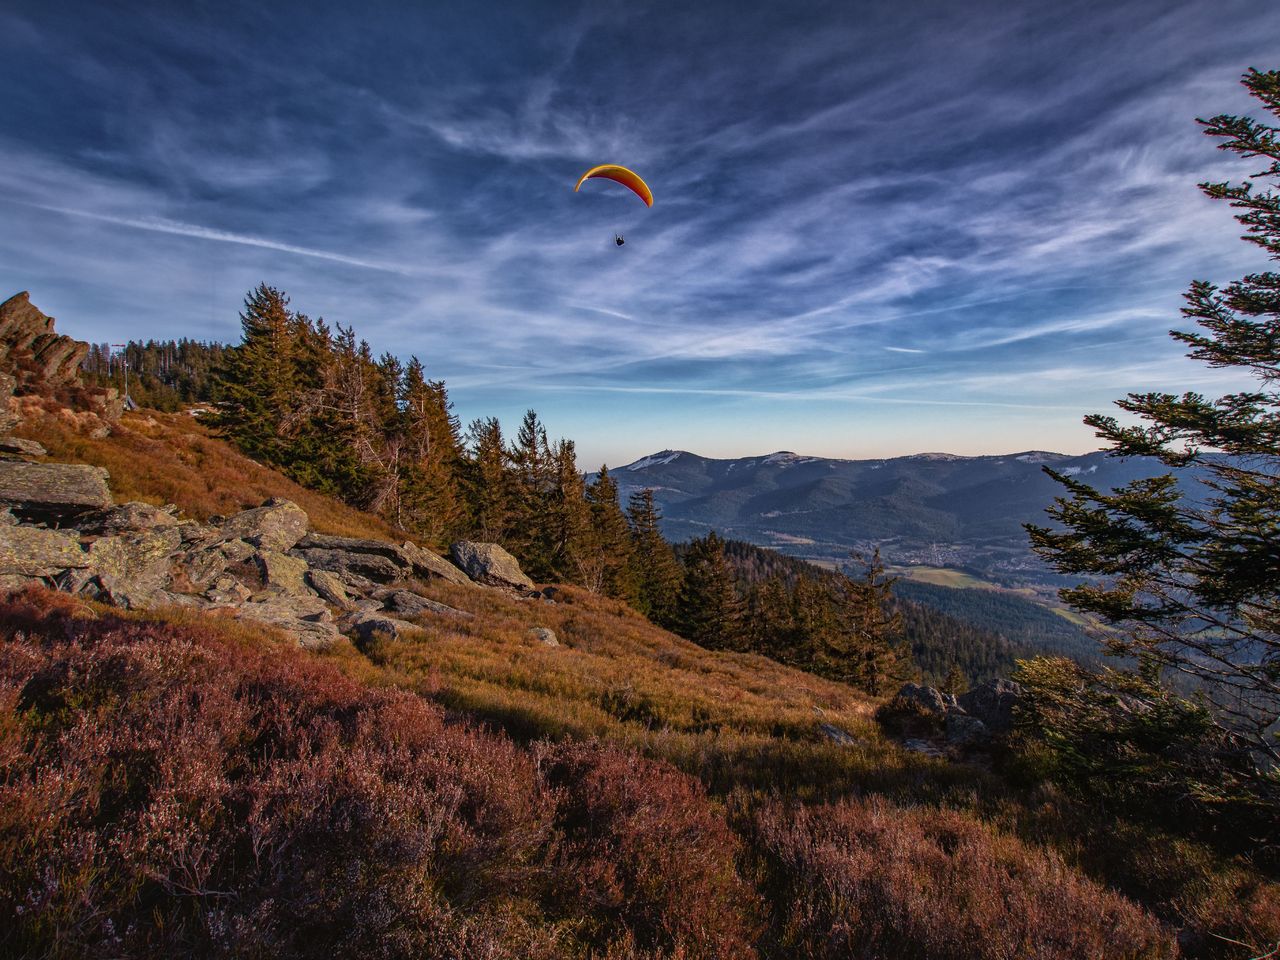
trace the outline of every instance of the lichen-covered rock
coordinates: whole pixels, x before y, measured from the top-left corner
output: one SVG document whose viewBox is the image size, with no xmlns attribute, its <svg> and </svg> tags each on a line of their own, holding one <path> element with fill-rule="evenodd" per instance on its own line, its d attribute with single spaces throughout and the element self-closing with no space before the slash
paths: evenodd
<svg viewBox="0 0 1280 960">
<path fill-rule="evenodd" d="M 528 635 L 543 645 L 549 647 L 560 647 L 556 634 L 552 629 L 544 627 L 535 627 L 527 631 Z"/>
<path fill-rule="evenodd" d="M 416 616 L 426 614 L 436 614 L 456 617 L 469 620 L 473 615 L 467 612 L 439 602 L 426 598 L 407 590 L 387 590 L 374 592 L 373 598 L 383 600 L 384 609 L 407 616 Z"/>
<path fill-rule="evenodd" d="M 1025 694 L 1024 688 L 1014 681 L 1001 678 L 985 682 L 958 697 L 958 704 L 965 712 L 978 719 L 993 733 L 1003 733 L 1012 729 L 1015 707 Z"/>
<path fill-rule="evenodd" d="M 307 649 L 325 649 L 343 639 L 336 625 L 330 620 L 321 619 L 321 614 L 301 614 L 297 606 L 287 603 L 269 600 L 264 602 L 247 602 L 233 609 L 232 614 L 238 620 L 248 620 L 269 625 L 282 630 L 296 638 L 300 646 Z"/>
<path fill-rule="evenodd" d="M 473 582 L 462 570 L 446 559 L 407 540 L 399 549 L 411 564 L 414 575 L 424 580 L 430 577 L 442 579 L 459 585 L 474 586 Z"/>
<path fill-rule="evenodd" d="M 327 571 L 311 569 L 307 571 L 306 578 L 308 585 L 324 600 L 343 609 L 352 609 L 353 601 L 342 581 L 334 574 Z"/>
<path fill-rule="evenodd" d="M 101 468 L 78 464 L 50 463 L 36 463 L 24 461 L 0 460 L 0 506 L 6 506 L 21 520 L 33 522 L 66 525 L 90 512 L 111 506 L 111 498 L 107 483 L 107 472 Z"/>
<path fill-rule="evenodd" d="M 452 559 L 472 580 L 478 583 L 509 589 L 524 593 L 535 590 L 535 584 L 524 574 L 515 558 L 498 544 L 460 541 L 453 544 L 450 549 Z"/>
<path fill-rule="evenodd" d="M 161 527 L 177 526 L 180 522 L 171 510 L 161 508 L 142 502 L 129 502 L 116 505 L 86 516 L 77 522 L 77 527 L 82 534 L 98 535 L 113 534 L 129 531 L 138 531 Z"/>
<path fill-rule="evenodd" d="M 131 609 L 137 609 L 150 605 L 154 594 L 168 586 L 172 559 L 181 547 L 181 534 L 173 527 L 158 527 L 154 529 L 97 538 L 89 547 L 89 570 L 99 589 L 98 598 L 106 602 Z"/>
<path fill-rule="evenodd" d="M 401 639 L 409 634 L 422 631 L 422 627 L 381 613 L 359 610 L 348 615 L 339 622 L 339 628 L 345 633 L 354 635 L 360 642 L 368 642 L 378 635 L 384 635 L 392 639 Z"/>
<path fill-rule="evenodd" d="M 412 577 L 413 565 L 397 545 L 381 541 L 331 536 L 311 533 L 298 542 L 291 555 L 304 560 L 311 568 L 336 574 L 348 582 L 354 577 L 372 583 L 387 583 Z"/>
<path fill-rule="evenodd" d="M 305 536 L 309 522 L 307 514 L 293 502 L 282 498 L 272 498 L 259 507 L 243 511 L 227 519 L 221 526 L 221 535 L 228 539 L 241 539 L 263 550 L 271 550 L 286 554 Z"/>
<path fill-rule="evenodd" d="M 51 576 L 66 568 L 83 568 L 89 566 L 89 558 L 76 538 L 59 531 L 12 524 L 0 524 L 0 575 L 17 575 L 27 578 Z"/>
<path fill-rule="evenodd" d="M 311 592 L 306 582 L 308 570 L 306 562 L 298 558 L 271 550 L 263 550 L 258 552 L 254 558 L 264 584 L 294 595 L 309 595 Z"/>
</svg>

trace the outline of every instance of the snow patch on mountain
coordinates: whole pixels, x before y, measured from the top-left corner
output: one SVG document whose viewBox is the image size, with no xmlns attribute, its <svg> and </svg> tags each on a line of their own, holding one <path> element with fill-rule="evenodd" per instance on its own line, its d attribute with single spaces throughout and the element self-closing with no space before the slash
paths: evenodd
<svg viewBox="0 0 1280 960">
<path fill-rule="evenodd" d="M 663 451 L 646 457 L 627 466 L 626 469 L 632 471 L 638 471 L 652 466 L 669 464 L 680 456 L 680 452 L 676 451 Z"/>
</svg>

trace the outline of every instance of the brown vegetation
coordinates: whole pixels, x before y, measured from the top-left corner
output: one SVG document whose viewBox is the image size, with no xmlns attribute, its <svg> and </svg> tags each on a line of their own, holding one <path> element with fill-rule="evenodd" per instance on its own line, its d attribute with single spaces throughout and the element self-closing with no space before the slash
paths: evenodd
<svg viewBox="0 0 1280 960">
<path fill-rule="evenodd" d="M 17 434 L 41 441 L 52 459 L 86 463 L 106 468 L 110 474 L 112 490 L 117 502 L 136 500 L 158 505 L 175 504 L 187 515 L 202 521 L 215 514 L 224 515 L 258 505 L 270 497 L 283 497 L 299 504 L 308 514 L 316 531 L 334 535 L 394 539 L 397 531 L 383 521 L 295 483 L 272 468 L 261 465 L 215 437 L 191 415 L 151 412 L 126 414 L 107 437 L 94 438 L 77 429 L 76 421 L 59 415 L 56 405 L 45 411 L 27 409 L 25 423 Z"/>
<path fill-rule="evenodd" d="M 34 590 L 5 603 L 0 619 L 0 953 L 29 956 L 154 956 L 159 955 L 457 957 L 673 956 L 728 959 L 749 957 L 750 896 L 734 869 L 735 841 L 696 784 L 669 768 L 589 745 L 548 749 L 532 757 L 505 739 L 446 722 L 439 710 L 407 692 L 364 685 L 298 651 L 209 624 L 171 624 L 96 610 L 67 598 Z"/>
</svg>

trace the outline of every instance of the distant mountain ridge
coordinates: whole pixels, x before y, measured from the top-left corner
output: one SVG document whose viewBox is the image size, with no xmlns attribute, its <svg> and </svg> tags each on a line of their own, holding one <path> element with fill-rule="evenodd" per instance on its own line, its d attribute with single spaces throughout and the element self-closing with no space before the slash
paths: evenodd
<svg viewBox="0 0 1280 960">
<path fill-rule="evenodd" d="M 851 550 L 879 546 L 890 563 L 960 568 L 1007 583 L 1046 582 L 1053 579 L 1030 552 L 1022 523 L 1046 523 L 1045 508 L 1064 490 L 1042 468 L 1047 466 L 1106 490 L 1166 471 L 1155 458 L 1117 459 L 1099 451 L 1076 456 L 1037 449 L 1001 455 L 963 456 L 938 452 L 860 460 L 805 456 L 787 450 L 745 458 L 713 459 L 682 450 L 663 450 L 613 470 L 623 501 L 632 492 L 651 487 L 664 515 L 664 530 L 671 539 L 682 540 L 716 529 L 721 534 L 811 559 L 840 559 Z"/>
</svg>

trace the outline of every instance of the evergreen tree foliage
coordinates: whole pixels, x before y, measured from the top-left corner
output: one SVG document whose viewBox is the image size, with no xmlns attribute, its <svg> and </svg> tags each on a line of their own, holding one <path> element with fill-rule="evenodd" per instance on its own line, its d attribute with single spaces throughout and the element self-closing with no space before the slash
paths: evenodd
<svg viewBox="0 0 1280 960">
<path fill-rule="evenodd" d="M 628 502 L 627 517 L 630 527 L 633 575 L 636 588 L 636 608 L 653 622 L 670 629 L 677 625 L 677 609 L 683 578 L 683 571 L 671 546 L 660 532 L 661 514 L 655 502 L 652 490 L 647 488 L 631 495 Z"/>
<path fill-rule="evenodd" d="M 822 634 L 822 646 L 816 653 L 815 660 L 825 674 L 858 686 L 874 696 L 887 695 L 910 674 L 903 663 L 898 641 L 903 622 L 892 598 L 893 577 L 887 575 L 878 548 L 870 558 L 852 557 L 863 569 L 859 576 L 850 576 L 842 570 L 837 581 L 839 623 L 835 632 Z"/>
<path fill-rule="evenodd" d="M 467 438 L 468 456 L 465 463 L 465 483 L 467 498 L 471 508 L 471 527 L 476 539 L 487 542 L 503 542 L 513 521 L 515 495 L 513 478 L 507 463 L 508 455 L 500 423 L 495 417 L 473 420 L 468 429 Z"/>
<path fill-rule="evenodd" d="M 289 299 L 277 289 L 261 284 L 247 296 L 241 315 L 242 343 L 228 351 L 220 374 L 224 403 L 215 424 L 248 455 L 268 463 L 277 464 L 285 461 L 286 446 L 282 433 L 283 422 L 290 411 L 294 385 L 295 333 L 294 316 L 288 308 Z"/>
<path fill-rule="evenodd" d="M 713 531 L 705 537 L 691 541 L 686 551 L 684 581 L 678 603 L 679 632 L 688 639 L 710 649 L 743 649 L 745 645 L 742 627 L 743 607 L 736 590 L 734 573 L 725 556 L 724 540 Z"/>
<path fill-rule="evenodd" d="M 585 567 L 589 578 L 583 581 L 592 589 L 611 597 L 630 602 L 636 602 L 637 592 L 630 528 L 620 505 L 617 485 L 610 474 L 606 465 L 602 465 L 595 478 L 586 489 L 586 499 L 589 510 L 589 540 L 584 555 L 587 559 Z"/>
<path fill-rule="evenodd" d="M 1275 780 L 1280 748 L 1280 394 L 1280 274 L 1265 271 L 1231 283 L 1222 289 L 1201 280 L 1190 285 L 1183 314 L 1197 322 L 1201 332 L 1173 332 L 1172 337 L 1190 347 L 1191 358 L 1253 377 L 1255 388 L 1211 400 L 1197 393 L 1133 393 L 1116 403 L 1128 422 L 1097 413 L 1084 419 L 1116 456 L 1155 456 L 1171 471 L 1108 493 L 1049 470 L 1068 492 L 1048 511 L 1059 527 L 1028 526 L 1034 548 L 1062 572 L 1091 578 L 1062 594 L 1065 600 L 1119 628 L 1107 643 L 1113 652 L 1192 679 L 1213 706 L 1210 715 L 1223 732 L 1242 738 L 1262 761 L 1262 776 Z M 1207 196 L 1229 202 L 1246 231 L 1246 239 L 1280 260 L 1280 192 L 1254 186 L 1280 180 L 1280 129 L 1245 117 L 1223 115 L 1200 121 L 1207 135 L 1224 140 L 1219 149 L 1263 161 L 1265 167 L 1243 183 L 1201 183 Z M 1280 116 L 1280 72 L 1249 71 L 1243 84 L 1271 113 Z M 1198 497 L 1179 483 L 1178 470 L 1194 463 L 1209 473 L 1206 490 Z"/>
</svg>

